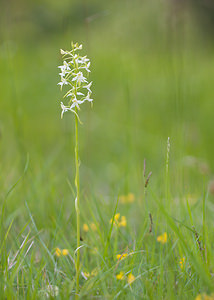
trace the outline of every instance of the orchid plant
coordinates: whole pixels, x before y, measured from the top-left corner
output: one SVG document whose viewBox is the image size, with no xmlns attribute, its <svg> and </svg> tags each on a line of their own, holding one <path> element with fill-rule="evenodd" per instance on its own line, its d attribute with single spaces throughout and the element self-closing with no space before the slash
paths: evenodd
<svg viewBox="0 0 214 300">
<path fill-rule="evenodd" d="M 60 50 L 63 60 L 63 64 L 59 66 L 60 72 L 59 74 L 61 78 L 59 84 L 62 91 L 63 86 L 67 86 L 67 90 L 68 89 L 63 98 L 66 99 L 66 103 L 61 102 L 61 109 L 62 107 L 61 118 L 62 118 L 65 112 L 70 111 L 75 114 L 75 156 L 76 174 L 75 178 L 76 194 L 75 205 L 77 220 L 77 247 L 76 251 L 77 255 L 76 260 L 76 298 L 78 298 L 79 288 L 80 264 L 80 211 L 79 207 L 80 197 L 79 170 L 78 142 L 78 123 L 80 121 L 78 113 L 80 110 L 80 105 L 87 101 L 92 104 L 91 93 L 92 93 L 91 88 L 92 82 L 88 82 L 87 77 L 86 77 L 90 72 L 89 68 L 90 66 L 90 60 L 85 56 L 80 56 L 78 52 L 82 49 L 82 45 L 72 43 L 72 47 L 71 51 Z"/>
</svg>

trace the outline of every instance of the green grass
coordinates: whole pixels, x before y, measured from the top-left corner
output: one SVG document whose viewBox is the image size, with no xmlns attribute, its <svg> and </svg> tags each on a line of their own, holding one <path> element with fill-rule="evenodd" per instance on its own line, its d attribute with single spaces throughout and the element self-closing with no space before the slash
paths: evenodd
<svg viewBox="0 0 214 300">
<path fill-rule="evenodd" d="M 79 126 L 80 184 L 81 251 L 80 255 L 81 271 L 91 274 L 87 280 L 80 275 L 80 299 L 195 299 L 198 294 L 211 295 L 214 291 L 213 275 L 214 271 L 213 193 L 209 188 L 214 168 L 213 153 L 213 78 L 214 74 L 213 43 L 199 31 L 199 26 L 191 14 L 173 27 L 165 13 L 170 11 L 157 2 L 135 1 L 102 2 L 85 2 L 89 12 L 75 0 L 72 6 L 73 19 L 69 17 L 69 4 L 65 1 L 64 8 L 47 2 L 41 21 L 30 4 L 26 6 L 25 16 L 33 14 L 34 18 L 25 18 L 21 21 L 1 24 L 2 37 L 0 51 L 0 77 L 1 81 L 0 108 L 0 267 L 0 294 L 2 299 L 47 299 L 48 286 L 57 286 L 59 294 L 55 299 L 75 299 L 76 222 L 74 177 L 75 173 L 74 147 L 75 141 L 74 117 L 67 114 L 60 120 L 60 103 L 62 96 L 57 86 L 58 78 L 57 66 L 61 64 L 59 48 L 68 48 L 71 40 L 80 42 L 92 61 L 91 74 L 93 89 L 94 108 L 86 104 L 80 112 L 83 126 Z M 126 217 L 127 226 L 118 228 L 110 222 L 117 212 Z M 169 158 L 169 171 L 166 172 L 167 139 L 169 135 L 171 143 Z M 134 194 L 133 203 L 121 203 L 121 195 Z M 56 248 L 69 249 L 69 255 L 56 257 Z M 167 243 L 161 244 L 156 238 L 167 231 Z M 126 279 L 131 272 L 136 277 L 131 286 Z M 124 271 L 124 280 L 117 280 L 116 275 Z M 123 260 L 117 260 L 116 255 L 128 254 Z M 144 187 L 147 176 L 152 171 L 147 188 Z M 94 18 L 84 23 L 85 13 Z M 89 232 L 83 231 L 83 223 L 89 226 Z M 50 22 L 49 8 L 55 18 Z M 92 230 L 91 223 L 96 224 L 96 230 Z M 184 265 L 179 263 L 185 257 Z M 144 158 L 146 165 L 144 178 Z M 44 31 L 40 27 L 42 22 Z"/>
</svg>

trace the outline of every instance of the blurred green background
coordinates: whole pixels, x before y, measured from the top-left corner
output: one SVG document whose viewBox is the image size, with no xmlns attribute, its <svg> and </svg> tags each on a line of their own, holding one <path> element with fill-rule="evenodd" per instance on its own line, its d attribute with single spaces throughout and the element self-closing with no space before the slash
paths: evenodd
<svg viewBox="0 0 214 300">
<path fill-rule="evenodd" d="M 62 94 L 57 84 L 60 80 L 58 67 L 61 63 L 60 48 L 69 50 L 71 41 L 83 43 L 82 53 L 87 54 L 91 61 L 91 74 L 90 78 L 93 82 L 93 109 L 86 103 L 79 114 L 84 125 L 80 127 L 81 192 L 90 199 L 92 194 L 104 198 L 114 197 L 119 193 L 133 192 L 136 196 L 141 194 L 144 158 L 147 164 L 147 172 L 152 171 L 151 186 L 161 194 L 164 190 L 164 181 L 167 137 L 171 138 L 170 166 L 171 192 L 175 197 L 188 193 L 200 193 L 212 178 L 214 163 L 213 157 L 214 147 L 213 131 L 214 119 L 214 92 L 213 88 L 214 68 L 214 9 L 212 1 L 145 1 L 139 0 L 97 1 L 71 1 L 67 0 L 19 1 L 1 1 L 0 36 L 0 181 L 1 186 L 0 193 L 2 199 L 13 184 L 22 176 L 28 156 L 29 164 L 26 175 L 7 201 L 7 215 L 9 219 L 25 212 L 25 200 L 29 205 L 31 211 L 45 222 L 48 216 L 52 216 L 66 198 L 72 210 L 68 180 L 73 183 L 75 170 L 74 157 L 74 116 L 68 113 L 60 120 Z"/>
</svg>

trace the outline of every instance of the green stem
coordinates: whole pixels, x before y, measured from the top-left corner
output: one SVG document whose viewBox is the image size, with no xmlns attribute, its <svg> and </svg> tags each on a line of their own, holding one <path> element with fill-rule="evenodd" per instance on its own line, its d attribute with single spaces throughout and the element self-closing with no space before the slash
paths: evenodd
<svg viewBox="0 0 214 300">
<path fill-rule="evenodd" d="M 167 145 L 166 161 L 166 186 L 165 195 L 166 201 L 165 199 L 166 203 L 166 207 L 170 208 L 169 207 L 170 203 L 169 202 L 169 162 L 170 146 L 170 139 L 168 136 Z"/>
<path fill-rule="evenodd" d="M 75 133 L 76 137 L 75 144 L 75 155 L 76 175 L 75 179 L 76 191 L 76 199 L 75 206 L 76 210 L 77 230 L 77 250 L 76 269 L 76 294 L 75 298 L 78 299 L 79 297 L 79 285 L 80 265 L 80 248 L 79 250 L 80 244 L 80 219 L 79 200 L 80 191 L 79 178 L 79 167 L 78 148 L 78 118 L 76 114 L 75 117 Z"/>
</svg>

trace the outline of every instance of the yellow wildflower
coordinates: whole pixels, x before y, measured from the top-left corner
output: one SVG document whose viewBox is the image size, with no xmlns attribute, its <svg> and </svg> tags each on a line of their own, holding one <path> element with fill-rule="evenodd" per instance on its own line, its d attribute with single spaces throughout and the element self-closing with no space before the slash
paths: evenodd
<svg viewBox="0 0 214 300">
<path fill-rule="evenodd" d="M 62 255 L 65 256 L 67 256 L 69 253 L 68 249 L 63 249 L 62 251 Z"/>
<path fill-rule="evenodd" d="M 114 223 L 114 225 L 118 224 L 118 220 L 120 216 L 120 213 L 116 213 L 118 214 L 115 214 L 114 219 L 113 225 Z M 112 218 L 109 223 L 111 224 L 113 220 Z"/>
<path fill-rule="evenodd" d="M 117 221 L 118 221 L 120 217 L 120 213 L 116 213 L 114 217 L 114 220 Z"/>
<path fill-rule="evenodd" d="M 157 241 L 163 244 L 165 244 L 167 241 L 167 234 L 165 231 L 163 234 L 158 236 L 157 239 Z"/>
<path fill-rule="evenodd" d="M 84 232 L 88 232 L 89 230 L 89 228 L 87 224 L 83 224 L 83 230 Z"/>
<path fill-rule="evenodd" d="M 84 276 L 87 278 L 91 277 L 90 276 L 90 273 L 88 272 L 83 272 Z"/>
<path fill-rule="evenodd" d="M 123 216 L 122 215 L 121 220 L 118 224 L 119 227 L 126 227 L 127 225 L 127 221 L 125 216 Z"/>
<path fill-rule="evenodd" d="M 180 259 L 179 262 L 181 269 L 185 268 L 184 267 L 185 261 L 185 257 L 184 257 Z"/>
<path fill-rule="evenodd" d="M 124 280 L 124 273 L 122 270 L 120 273 L 116 275 L 116 279 L 119 280 Z"/>
<path fill-rule="evenodd" d="M 127 277 L 128 284 L 130 284 L 130 285 L 134 282 L 135 278 L 135 276 L 131 273 L 129 273 Z"/>
<path fill-rule="evenodd" d="M 96 268 L 94 269 L 93 269 L 91 273 L 90 273 L 86 271 L 83 272 L 83 274 L 88 280 L 89 277 L 93 277 L 97 276 L 98 272 L 97 268 Z"/>
<path fill-rule="evenodd" d="M 56 256 L 59 257 L 61 256 L 61 250 L 58 248 L 56 248 L 55 253 Z"/>
<path fill-rule="evenodd" d="M 93 223 L 91 223 L 90 226 L 92 230 L 92 231 L 96 231 L 97 230 L 97 226 Z"/>
<path fill-rule="evenodd" d="M 121 195 L 119 198 L 120 203 L 124 204 L 129 203 L 133 203 L 135 201 L 135 197 L 133 193 L 129 193 L 128 195 Z"/>
<path fill-rule="evenodd" d="M 127 256 L 129 254 L 125 253 L 123 254 L 119 254 L 116 256 L 117 260 L 121 260 Z"/>
<path fill-rule="evenodd" d="M 125 216 L 121 216 L 121 219 L 120 217 L 120 213 L 117 213 L 116 215 L 115 213 L 114 220 L 113 224 L 116 226 L 117 225 L 119 227 L 126 227 L 127 223 L 126 217 Z M 110 222 L 111 225 L 113 219 L 111 219 Z"/>
<path fill-rule="evenodd" d="M 214 294 L 213 293 L 210 295 L 208 295 L 204 293 L 205 294 L 198 294 L 195 299 L 196 300 L 214 300 Z"/>
<path fill-rule="evenodd" d="M 129 203 L 133 203 L 135 201 L 135 197 L 133 193 L 129 193 L 127 196 L 127 202 Z"/>
<path fill-rule="evenodd" d="M 92 270 L 91 275 L 92 276 L 97 276 L 98 273 L 98 269 L 96 268 Z"/>
</svg>

